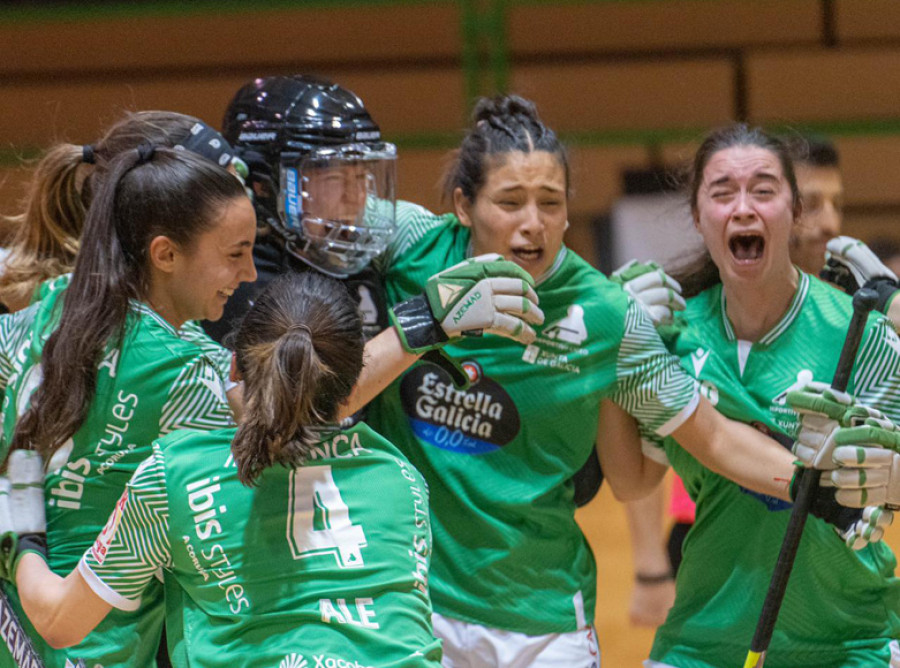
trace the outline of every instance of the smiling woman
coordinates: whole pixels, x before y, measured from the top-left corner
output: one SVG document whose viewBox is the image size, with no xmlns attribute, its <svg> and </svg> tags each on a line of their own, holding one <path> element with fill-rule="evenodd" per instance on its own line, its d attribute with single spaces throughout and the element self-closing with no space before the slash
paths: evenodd
<svg viewBox="0 0 900 668">
<path fill-rule="evenodd" d="M 95 537 L 139 463 L 149 455 L 151 441 L 175 428 L 214 429 L 233 424 L 217 362 L 195 340 L 180 329 L 187 319 L 220 316 L 226 295 L 241 282 L 255 278 L 251 254 L 256 225 L 254 213 L 239 181 L 225 169 L 190 152 L 148 146 L 123 151 L 109 161 L 108 172 L 97 188 L 85 222 L 80 251 L 68 287 L 51 289 L 42 301 L 14 314 L 0 317 L 0 384 L 12 409 L 3 414 L 4 442 L 17 448 L 38 450 L 46 464 L 49 565 L 57 572 L 68 573 Z M 163 613 L 161 587 L 152 587 L 142 601 L 139 613 L 127 617 L 115 612 L 70 653 L 52 651 L 32 632 L 31 637 L 47 666 L 64 666 L 69 657 L 109 666 L 147 665 L 153 661 Z"/>
</svg>

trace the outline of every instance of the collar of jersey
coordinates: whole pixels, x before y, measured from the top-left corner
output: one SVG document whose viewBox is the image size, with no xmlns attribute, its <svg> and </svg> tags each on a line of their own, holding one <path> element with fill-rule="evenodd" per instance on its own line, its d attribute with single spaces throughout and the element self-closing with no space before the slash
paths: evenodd
<svg viewBox="0 0 900 668">
<path fill-rule="evenodd" d="M 178 331 L 159 314 L 148 305 L 139 301 L 132 299 L 130 302 L 130 307 L 132 311 L 141 315 L 147 315 L 155 319 L 161 326 L 174 335 L 178 337 Z"/>
<path fill-rule="evenodd" d="M 567 247 L 563 245 L 558 252 L 551 266 L 539 277 L 535 281 L 535 286 L 538 286 L 553 276 L 559 269 L 563 263 L 568 253 Z M 467 259 L 474 257 L 474 252 L 471 239 L 467 245 L 466 258 Z"/>
<path fill-rule="evenodd" d="M 800 276 L 800 282 L 788 309 L 778 323 L 756 343 L 764 345 L 770 345 L 791 325 L 802 307 L 809 289 L 809 276 L 797 268 Z M 721 313 L 727 339 L 731 342 L 738 340 L 726 312 L 726 299 L 723 285 L 720 296 Z"/>
</svg>

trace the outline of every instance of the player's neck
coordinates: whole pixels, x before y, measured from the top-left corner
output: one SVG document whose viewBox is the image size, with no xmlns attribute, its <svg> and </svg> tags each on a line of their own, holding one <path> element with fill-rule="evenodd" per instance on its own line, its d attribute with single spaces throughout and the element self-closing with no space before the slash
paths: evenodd
<svg viewBox="0 0 900 668">
<path fill-rule="evenodd" d="M 762 338 L 778 323 L 790 306 L 799 284 L 800 276 L 794 267 L 790 266 L 789 270 L 770 274 L 753 281 L 722 281 L 725 294 L 727 315 L 732 325 L 735 335 L 738 339 L 754 342 Z"/>
</svg>

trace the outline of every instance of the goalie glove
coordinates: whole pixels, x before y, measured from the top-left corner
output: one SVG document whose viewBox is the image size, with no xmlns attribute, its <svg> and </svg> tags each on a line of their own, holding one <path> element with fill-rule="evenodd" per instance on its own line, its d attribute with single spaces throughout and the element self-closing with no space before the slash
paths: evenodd
<svg viewBox="0 0 900 668">
<path fill-rule="evenodd" d="M 23 554 L 30 552 L 38 553 L 46 559 L 46 529 L 43 482 L 43 463 L 39 453 L 29 450 L 15 450 L 10 454 L 8 462 L 8 477 L 0 477 L 0 577 L 14 582 L 16 565 Z"/>
<path fill-rule="evenodd" d="M 430 277 L 422 294 L 395 305 L 390 311 L 390 317 L 397 330 L 404 348 L 410 352 L 418 354 L 441 347 L 449 341 L 464 335 L 479 336 L 486 332 L 510 338 L 524 344 L 534 341 L 536 334 L 530 325 L 543 323 L 544 315 L 537 305 L 538 299 L 533 289 L 534 281 L 522 268 L 496 254 L 488 254 L 466 260 Z"/>
<path fill-rule="evenodd" d="M 880 296 L 876 308 L 879 312 L 886 313 L 900 286 L 897 276 L 862 242 L 852 237 L 840 236 L 830 240 L 827 244 L 826 265 L 820 273 L 821 278 L 837 285 L 847 293 L 852 295 L 861 287 L 872 289 Z"/>
<path fill-rule="evenodd" d="M 672 324 L 674 312 L 684 310 L 686 305 L 681 293 L 681 285 L 664 271 L 661 266 L 654 262 L 641 263 L 636 260 L 631 260 L 610 275 L 611 280 L 621 285 L 624 290 L 636 300 L 651 319 L 655 325 Z"/>
</svg>

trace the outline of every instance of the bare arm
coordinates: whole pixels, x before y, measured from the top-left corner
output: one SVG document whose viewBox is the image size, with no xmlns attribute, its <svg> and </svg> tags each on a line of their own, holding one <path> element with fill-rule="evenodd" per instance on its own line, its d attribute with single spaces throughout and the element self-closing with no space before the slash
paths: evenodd
<svg viewBox="0 0 900 668">
<path fill-rule="evenodd" d="M 675 599 L 674 579 L 671 574 L 671 567 L 665 547 L 665 522 L 664 518 L 665 496 L 665 485 L 657 485 L 650 495 L 640 500 L 625 503 L 632 549 L 632 559 L 635 577 L 629 608 L 629 619 L 632 624 L 638 626 L 656 627 L 662 624 Z"/>
<path fill-rule="evenodd" d="M 362 408 L 412 365 L 418 359 L 419 355 L 407 352 L 403 347 L 395 327 L 390 327 L 369 341 L 365 346 L 363 370 L 350 396 L 339 413 L 339 419 L 349 417 Z"/>
<path fill-rule="evenodd" d="M 654 490 L 665 473 L 666 467 L 644 456 L 637 424 L 634 418 L 613 402 L 605 399 L 601 403 L 597 442 L 597 448 L 603 473 L 618 501 L 631 501 L 643 498 Z"/>
<path fill-rule="evenodd" d="M 42 558 L 35 554 L 27 553 L 21 557 L 16 570 L 16 582 L 22 605 L 29 619 L 40 634 L 53 648 L 57 649 L 77 644 L 106 617 L 112 606 L 98 596 L 86 583 L 80 572 L 76 569 L 63 578 L 52 572 Z"/>
<path fill-rule="evenodd" d="M 794 472 L 793 457 L 791 452 L 750 426 L 726 418 L 715 410 L 707 400 L 702 398 L 697 408 L 672 434 L 678 443 L 709 469 L 749 489 L 785 500 L 790 500 L 789 491 L 790 481 Z"/>
</svg>

